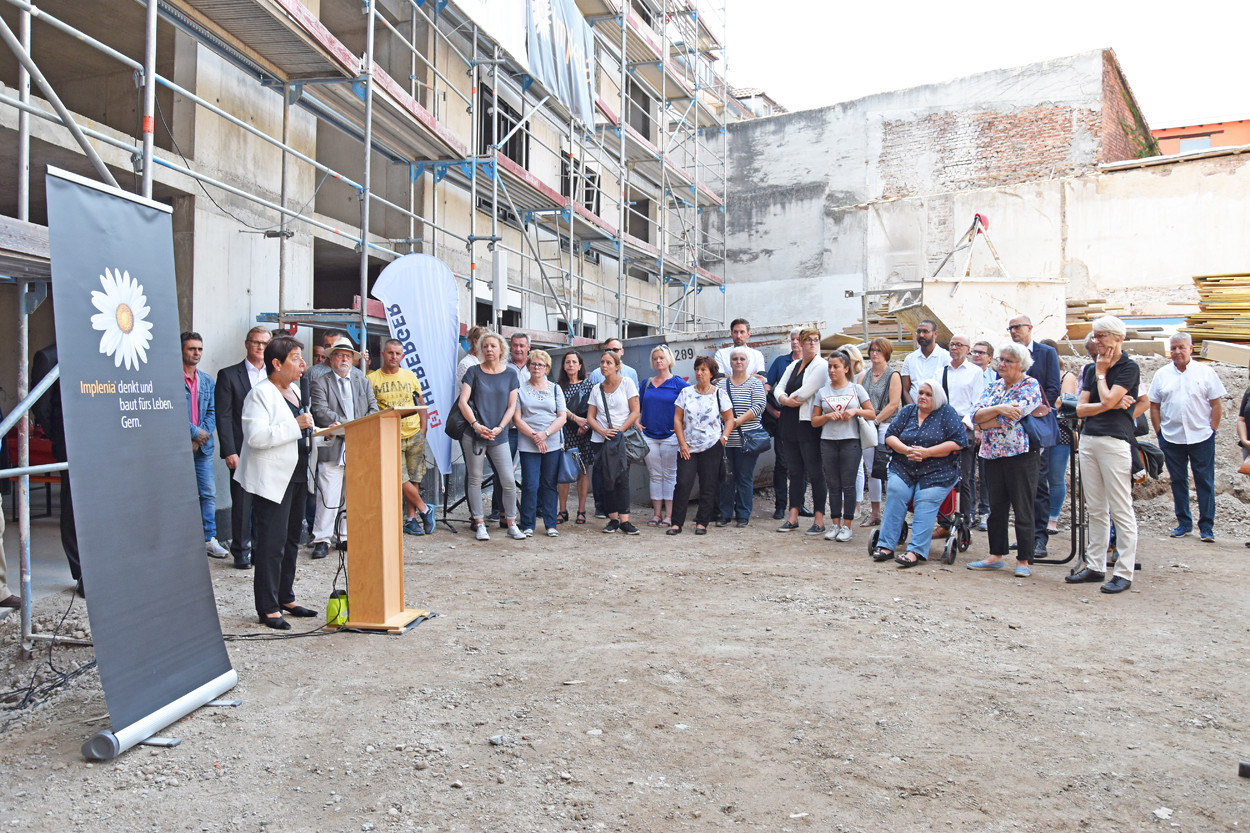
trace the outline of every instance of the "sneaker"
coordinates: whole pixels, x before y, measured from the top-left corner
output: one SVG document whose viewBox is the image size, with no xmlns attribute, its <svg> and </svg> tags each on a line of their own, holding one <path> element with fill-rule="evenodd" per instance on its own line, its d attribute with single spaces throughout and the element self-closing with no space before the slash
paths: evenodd
<svg viewBox="0 0 1250 833">
<path fill-rule="evenodd" d="M 1178 526 L 1169 533 L 1169 536 L 1173 538 L 1179 538 L 1187 536 L 1192 530 Z"/>
<path fill-rule="evenodd" d="M 639 535 L 639 530 L 631 522 L 627 521 L 619 523 L 619 530 L 628 535 Z"/>
<path fill-rule="evenodd" d="M 499 522 L 501 519 L 500 511 L 494 511 L 485 519 L 487 523 L 492 523 Z"/>
<path fill-rule="evenodd" d="M 853 536 L 852 529 L 848 526 L 842 526 L 837 531 L 836 538 L 835 540 L 839 542 L 846 542 L 851 540 Z"/>
<path fill-rule="evenodd" d="M 558 537 L 560 533 L 556 527 L 551 527 L 546 530 L 547 537 Z"/>
<path fill-rule="evenodd" d="M 1200 533 L 1200 541 L 1207 543 L 1211 543 L 1216 542 L 1212 531 L 1205 531 Z"/>
<path fill-rule="evenodd" d="M 479 523 L 476 528 L 476 540 L 481 541 L 486 541 L 491 540 L 485 523 Z"/>
<path fill-rule="evenodd" d="M 749 526 L 749 521 L 744 519 L 736 521 L 736 528 L 745 528 Z"/>
<path fill-rule="evenodd" d="M 208 556 L 214 558 L 223 559 L 227 556 L 229 551 L 220 544 L 214 536 L 206 541 L 206 551 Z"/>
<path fill-rule="evenodd" d="M 424 535 L 424 529 L 420 517 L 414 517 L 405 521 L 403 525 L 404 533 L 410 535 Z"/>
<path fill-rule="evenodd" d="M 776 530 L 778 532 L 788 532 L 799 528 L 797 523 L 790 522 L 787 520 L 780 525 Z"/>
<path fill-rule="evenodd" d="M 435 516 L 435 511 L 434 507 L 427 504 L 427 510 L 419 514 L 422 520 L 423 530 L 425 534 L 432 534 L 436 525 Z"/>
<path fill-rule="evenodd" d="M 731 521 L 727 518 L 719 518 L 714 521 L 716 527 L 721 528 L 728 526 Z"/>
<path fill-rule="evenodd" d="M 1025 565 L 1017 565 L 1014 571 L 1014 575 L 1017 577 L 1031 577 L 1031 571 L 1029 567 Z"/>
<path fill-rule="evenodd" d="M 607 519 L 608 517 L 606 513 L 601 510 L 596 509 L 594 515 L 595 518 L 600 519 Z"/>
<path fill-rule="evenodd" d="M 523 540 L 528 536 L 521 530 L 517 524 L 514 523 L 507 527 L 507 536 L 515 540 Z"/>
<path fill-rule="evenodd" d="M 533 537 L 534 531 L 531 527 L 523 530 L 524 537 L 529 538 Z"/>
<path fill-rule="evenodd" d="M 838 536 L 840 535 L 842 527 L 839 526 L 830 528 L 823 536 L 825 540 L 832 541 L 839 540 Z"/>
<path fill-rule="evenodd" d="M 820 525 L 813 523 L 811 527 L 806 531 L 805 535 L 814 536 L 823 535 L 826 531 L 825 525 Z"/>
<path fill-rule="evenodd" d="M 979 531 L 988 531 L 988 516 L 986 516 L 981 518 L 977 527 Z"/>
<path fill-rule="evenodd" d="M 621 525 L 618 519 L 611 519 L 605 526 L 602 531 L 604 533 L 615 533 L 620 529 Z"/>
</svg>

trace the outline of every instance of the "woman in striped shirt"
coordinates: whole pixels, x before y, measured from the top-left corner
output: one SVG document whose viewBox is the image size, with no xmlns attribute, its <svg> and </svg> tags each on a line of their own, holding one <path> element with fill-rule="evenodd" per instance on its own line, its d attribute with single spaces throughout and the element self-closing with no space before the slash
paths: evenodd
<svg viewBox="0 0 1250 833">
<path fill-rule="evenodd" d="M 724 526 L 736 519 L 737 527 L 747 527 L 753 506 L 754 471 L 759 454 L 745 454 L 743 431 L 763 430 L 759 419 L 767 401 L 762 381 L 756 376 L 748 376 L 747 371 L 750 354 L 747 348 L 738 346 L 730 352 L 730 375 L 721 380 L 722 388 L 729 394 L 734 418 L 731 424 L 732 432 L 726 442 L 725 451 L 730 472 L 720 489 L 720 516 L 716 526 Z"/>
</svg>

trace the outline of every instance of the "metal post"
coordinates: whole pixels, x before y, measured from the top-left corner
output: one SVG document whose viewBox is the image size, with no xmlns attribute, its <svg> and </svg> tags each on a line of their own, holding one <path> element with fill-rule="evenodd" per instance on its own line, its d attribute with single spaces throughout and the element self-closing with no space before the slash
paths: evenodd
<svg viewBox="0 0 1250 833">
<path fill-rule="evenodd" d="M 621 33 L 620 46 L 621 78 L 620 83 L 620 106 L 618 138 L 620 166 L 619 172 L 618 231 L 617 235 L 618 251 L 618 287 L 615 337 L 624 338 L 625 253 L 623 236 L 625 232 L 626 220 L 627 184 L 628 167 L 626 163 L 625 140 L 625 125 L 627 121 L 626 85 L 628 69 L 627 35 L 626 31 L 628 11 L 628 6 L 622 8 L 620 18 Z"/>
<path fill-rule="evenodd" d="M 157 23 L 158 10 L 156 0 L 146 0 L 146 30 L 143 78 L 142 161 L 142 196 L 151 200 L 153 185 L 153 157 L 156 74 Z"/>
<path fill-rule="evenodd" d="M 30 55 L 4 20 L 0 17 L 0 37 L 30 74 L 60 118 L 62 123 L 70 132 L 101 178 L 108 184 L 116 188 L 120 187 L 95 150 L 88 141 L 68 110 L 55 92 Z"/>
<path fill-rule="evenodd" d="M 29 114 L 19 108 L 18 115 L 18 171 L 17 194 L 18 198 L 17 213 L 20 220 L 29 222 L 30 166 L 30 147 Z M 32 16 L 28 10 L 22 9 L 19 14 L 19 29 L 22 46 L 29 54 L 31 39 L 30 21 Z M 18 84 L 19 100 L 24 104 L 30 104 L 30 76 L 24 65 L 19 64 Z"/>
<path fill-rule="evenodd" d="M 374 89 L 372 68 L 374 59 L 374 19 L 375 11 L 374 0 L 365 0 L 364 12 L 367 17 L 366 30 L 366 49 L 362 68 L 364 83 L 364 164 L 362 182 L 361 207 L 360 315 L 361 328 L 359 349 L 363 352 L 366 348 L 368 319 L 367 312 L 368 286 L 368 242 L 370 222 L 372 132 L 372 122 Z"/>
<path fill-rule="evenodd" d="M 31 590 L 30 539 L 29 474 L 19 476 L 17 488 L 19 563 L 22 605 L 21 610 L 21 629 L 23 637 L 23 650 L 30 651 L 32 597 Z M 29 316 L 27 310 L 29 295 L 29 281 L 18 279 L 18 320 L 17 324 L 19 365 L 17 385 L 18 402 L 24 401 L 29 392 Z M 29 466 L 30 417 L 28 412 L 21 416 L 18 426 L 18 465 L 23 468 Z"/>
<path fill-rule="evenodd" d="M 469 199 L 470 226 L 469 241 L 467 245 L 470 262 L 470 319 L 476 322 L 476 261 L 474 244 L 476 239 L 477 212 L 477 181 L 481 128 L 478 107 L 481 99 L 479 91 L 480 77 L 478 57 L 478 29 L 475 23 L 472 32 L 471 98 L 469 110 L 471 124 L 469 157 L 471 161 Z M 498 311 L 492 302 L 492 311 L 491 322 L 493 327 L 497 321 Z"/>
<path fill-rule="evenodd" d="M 498 169 L 499 143 L 500 88 L 498 71 L 501 58 L 501 49 L 496 45 L 493 52 L 491 65 L 492 93 L 494 104 L 492 109 L 490 158 L 493 162 L 491 182 L 491 241 L 487 248 L 492 254 L 492 260 L 499 256 L 495 249 L 495 243 L 498 239 L 499 189 L 499 173 Z M 502 332 L 502 315 L 506 301 L 507 274 L 505 269 L 492 269 L 492 277 L 495 284 L 502 280 L 504 287 L 494 286 L 492 294 L 494 324 L 496 332 Z"/>
<path fill-rule="evenodd" d="M 281 90 L 282 98 L 282 132 L 280 204 L 283 208 L 287 207 L 289 180 L 289 159 L 286 149 L 289 145 L 290 137 L 291 85 L 284 83 Z M 279 237 L 278 304 L 278 325 L 285 328 L 286 294 L 286 220 L 285 215 L 279 214 L 279 220 L 281 233 Z"/>
</svg>

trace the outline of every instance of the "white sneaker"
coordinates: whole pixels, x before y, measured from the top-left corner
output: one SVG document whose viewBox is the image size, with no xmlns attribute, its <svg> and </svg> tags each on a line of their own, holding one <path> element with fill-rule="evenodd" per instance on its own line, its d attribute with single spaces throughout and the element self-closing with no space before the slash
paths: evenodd
<svg viewBox="0 0 1250 833">
<path fill-rule="evenodd" d="M 513 524 L 507 527 L 507 536 L 515 540 L 522 540 L 526 538 L 526 536 L 514 522 Z"/>
<path fill-rule="evenodd" d="M 557 528 L 553 527 L 546 529 L 547 537 L 558 537 L 560 533 Z"/>
<path fill-rule="evenodd" d="M 823 536 L 825 540 L 830 541 L 839 540 L 838 535 L 839 537 L 842 527 L 834 526 L 829 529 Z"/>
<path fill-rule="evenodd" d="M 476 539 L 479 541 L 484 541 L 491 540 L 485 524 L 482 523 L 477 525 L 476 532 Z"/>
<path fill-rule="evenodd" d="M 523 531 L 524 537 L 528 538 L 533 537 L 534 531 L 532 528 L 528 528 Z"/>
<path fill-rule="evenodd" d="M 844 542 L 849 541 L 853 538 L 853 533 L 850 525 L 838 527 L 835 540 L 839 542 Z"/>
<path fill-rule="evenodd" d="M 225 558 L 229 552 L 226 548 L 222 547 L 215 537 L 206 540 L 206 549 L 208 557 L 219 558 Z"/>
</svg>

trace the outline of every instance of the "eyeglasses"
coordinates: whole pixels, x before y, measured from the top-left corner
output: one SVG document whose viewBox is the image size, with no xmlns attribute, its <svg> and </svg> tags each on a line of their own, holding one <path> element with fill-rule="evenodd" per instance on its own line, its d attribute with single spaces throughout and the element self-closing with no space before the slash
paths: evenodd
<svg viewBox="0 0 1250 833">
<path fill-rule="evenodd" d="M 949 347 L 952 349 L 958 348 L 963 349 L 968 349 L 968 345 L 955 342 L 950 342 Z"/>
<path fill-rule="evenodd" d="M 1031 325 L 1027 324 L 1013 324 L 1008 327 L 1009 332 L 1012 331 L 1019 330 L 1017 329 L 1031 328 Z"/>
<path fill-rule="evenodd" d="M 809 337 L 803 340 L 804 343 L 819 344 L 821 340 L 819 337 Z"/>
<path fill-rule="evenodd" d="M 996 361 L 1000 364 L 1019 364 L 1015 359 L 1004 358 L 1000 358 Z"/>
</svg>

